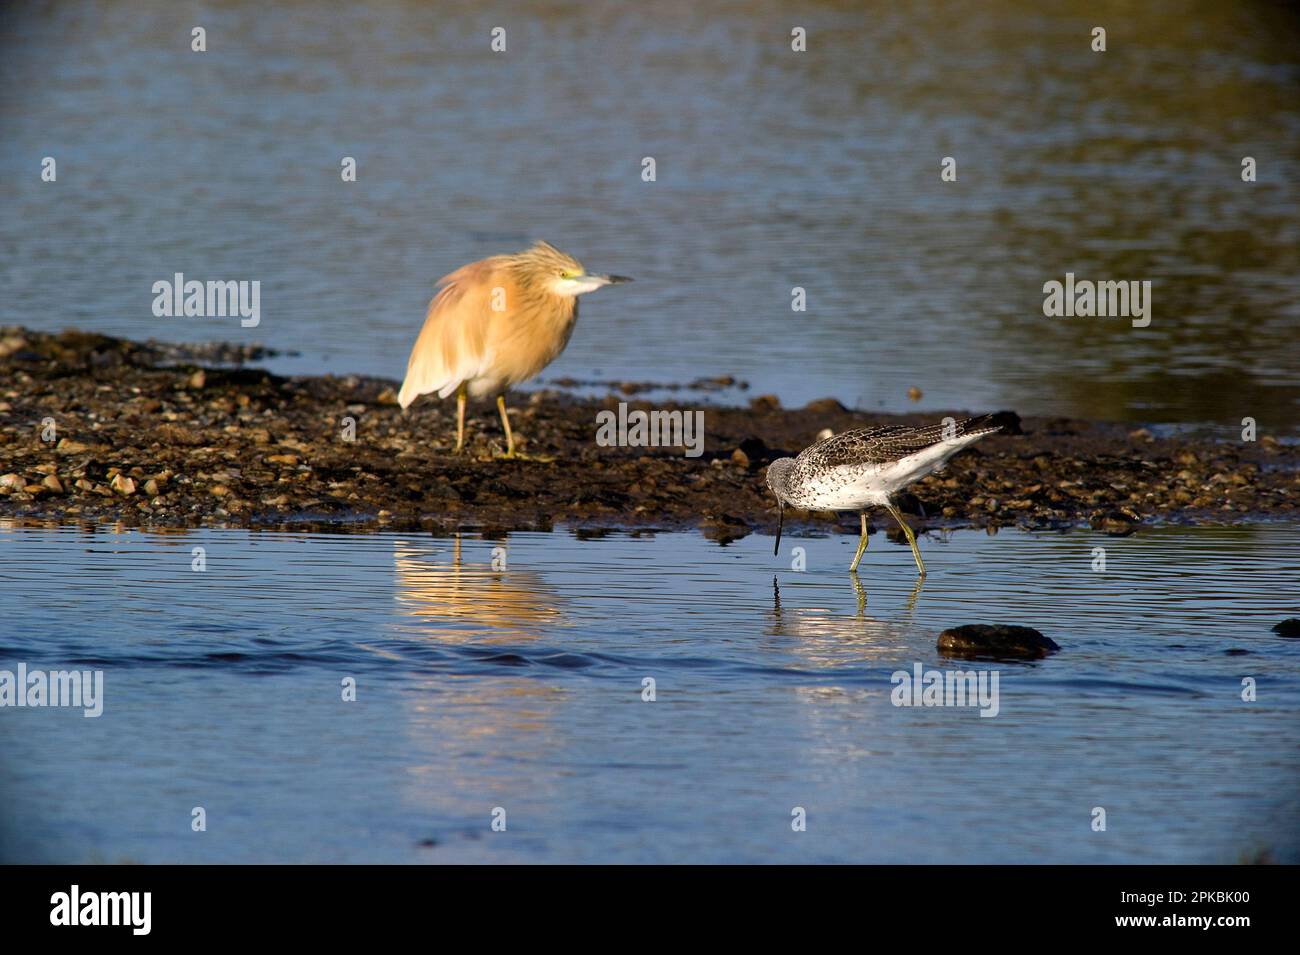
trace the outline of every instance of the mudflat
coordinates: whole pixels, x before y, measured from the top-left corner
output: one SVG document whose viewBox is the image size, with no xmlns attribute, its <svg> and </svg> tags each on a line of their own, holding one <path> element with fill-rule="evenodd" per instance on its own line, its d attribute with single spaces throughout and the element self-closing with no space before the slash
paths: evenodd
<svg viewBox="0 0 1300 955">
<path fill-rule="evenodd" d="M 562 523 L 582 530 L 696 527 L 724 541 L 775 528 L 776 506 L 763 480 L 767 463 L 812 444 L 820 431 L 889 424 L 918 425 L 992 408 L 891 415 L 854 411 L 829 398 L 792 410 L 763 395 L 741 408 L 678 400 L 650 403 L 624 393 L 593 399 L 551 390 L 512 394 L 512 420 L 523 459 L 507 459 L 494 405 L 470 405 L 466 453 L 455 455 L 455 401 L 420 400 L 404 413 L 396 404 L 396 381 L 356 376 L 278 376 L 247 364 L 260 354 L 243 346 L 164 346 L 81 332 L 47 334 L 11 326 L 0 330 L 0 518 L 108 522 L 144 527 L 366 525 L 439 531 L 543 529 Z M 998 415 L 1005 432 L 986 438 L 904 493 L 899 505 L 917 527 L 1092 527 L 1123 535 L 1153 523 L 1238 523 L 1294 515 L 1300 507 L 1300 448 L 1261 429 L 1254 440 L 1243 440 L 1241 422 L 1227 421 L 1213 431 L 1161 435 L 1130 424 L 1024 417 L 1006 409 Z M 688 413 L 703 424 L 702 454 L 683 447 L 628 447 L 597 440 L 602 424 L 639 410 Z M 787 514 L 787 528 L 856 530 L 854 515 Z"/>
</svg>

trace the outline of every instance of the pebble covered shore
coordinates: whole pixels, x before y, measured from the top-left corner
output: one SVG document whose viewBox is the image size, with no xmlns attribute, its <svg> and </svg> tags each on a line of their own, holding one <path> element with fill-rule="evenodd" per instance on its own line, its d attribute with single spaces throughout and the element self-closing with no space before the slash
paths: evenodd
<svg viewBox="0 0 1300 955">
<path fill-rule="evenodd" d="M 451 530 L 547 529 L 561 523 L 581 530 L 696 527 L 723 541 L 775 528 L 776 506 L 763 481 L 766 463 L 811 444 L 821 430 L 896 423 L 936 423 L 945 414 L 884 415 L 852 411 L 829 399 L 786 410 L 773 397 L 755 396 L 746 407 L 721 407 L 672 394 L 672 403 L 646 403 L 627 393 L 594 400 L 552 390 L 511 394 L 512 420 L 524 460 L 503 460 L 501 427 L 491 402 L 471 405 L 467 453 L 454 456 L 455 402 L 422 399 L 404 413 L 395 402 L 396 381 L 349 376 L 281 377 L 238 363 L 261 355 L 235 346 L 189 350 L 80 332 L 48 334 L 10 326 L 0 330 L 0 518 L 121 523 L 141 527 L 346 525 Z M 1130 425 L 1025 417 L 1003 413 L 1007 433 L 988 437 L 918 484 L 899 503 L 917 527 L 1092 527 L 1123 535 L 1153 522 L 1234 523 L 1296 515 L 1300 489 L 1300 448 L 1261 429 L 1255 441 L 1243 441 L 1239 422 L 1226 422 L 1213 433 L 1158 435 Z M 687 458 L 681 448 L 603 447 L 596 440 L 598 414 L 624 400 L 630 408 L 704 410 L 704 454 Z M 787 514 L 787 529 L 857 531 L 854 515 Z M 876 528 L 893 523 L 876 513 Z"/>
</svg>

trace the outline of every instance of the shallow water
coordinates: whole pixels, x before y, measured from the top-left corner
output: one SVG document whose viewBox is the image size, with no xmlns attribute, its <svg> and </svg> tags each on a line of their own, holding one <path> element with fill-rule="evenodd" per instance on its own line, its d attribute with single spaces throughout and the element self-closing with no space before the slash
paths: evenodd
<svg viewBox="0 0 1300 955">
<path fill-rule="evenodd" d="M 996 409 L 1154 422 L 1258 422 L 1265 433 L 1294 431 L 1300 394 L 1300 94 L 1300 29 L 1284 5 L 1176 5 L 900 4 L 783 3 L 517 4 L 387 2 L 355 5 L 228 2 L 209 8 L 144 1 L 7 7 L 0 22 L 0 321 L 174 340 L 257 340 L 301 353 L 272 362 L 279 371 L 400 375 L 436 278 L 469 260 L 546 237 L 596 269 L 636 276 L 636 283 L 590 296 L 570 348 L 546 375 L 677 382 L 730 372 L 791 405 L 830 395 L 859 408 Z M 232 318 L 154 318 L 152 284 L 179 272 L 192 279 L 261 281 L 261 326 L 248 330 Z M 1044 318 L 1042 285 L 1069 272 L 1086 279 L 1152 281 L 1153 321 Z M 1090 52 L 1090 31 L 1099 21 L 1110 29 L 1107 53 Z M 808 28 L 808 53 L 790 52 L 790 27 Z M 489 30 L 507 28 L 507 53 L 489 53 Z M 193 26 L 208 29 L 208 53 L 189 51 Z M 58 160 L 58 183 L 40 182 L 41 157 Z M 958 182 L 940 182 L 941 157 L 958 159 Z M 341 157 L 358 159 L 358 182 L 340 181 Z M 1241 157 L 1257 158 L 1258 182 L 1240 181 Z M 791 312 L 792 287 L 806 288 L 808 311 Z M 657 182 L 641 182 L 642 157 L 656 158 Z"/>
<path fill-rule="evenodd" d="M 1163 528 L 1131 536 L 963 532 L 921 540 L 931 574 L 917 593 L 909 550 L 874 534 L 860 576 L 867 602 L 861 612 L 846 567 L 855 541 L 847 535 L 790 538 L 784 549 L 806 548 L 806 571 L 771 557 L 771 537 L 755 536 L 721 547 L 692 533 L 582 540 L 568 532 L 511 534 L 508 539 L 204 530 L 163 534 L 6 525 L 0 532 L 0 667 L 103 669 L 104 714 L 91 720 L 75 709 L 0 709 L 0 858 L 6 861 L 522 861 L 1232 862 L 1264 850 L 1280 861 L 1300 862 L 1299 644 L 1268 629 L 1295 611 L 1300 539 L 1294 524 L 1248 527 Z M 891 705 L 891 673 L 917 665 L 999 672 L 999 713 L 987 719 L 971 708 L 902 708 Z M 1038 627 L 1064 648 L 1035 664 L 945 661 L 934 650 L 938 630 L 966 622 L 1011 622 Z M 207 832 L 190 832 L 194 806 L 207 810 Z M 342 702 L 340 680 L 356 678 L 357 702 Z M 1258 681 L 1258 701 L 1241 701 L 1243 677 Z M 807 832 L 791 831 L 794 806 L 807 810 Z M 1089 828 L 1096 806 L 1107 809 L 1107 831 Z M 506 809 L 506 832 L 490 830 L 493 808 Z M 1106 572 L 1092 571 L 1095 547 L 1105 547 Z M 643 678 L 656 680 L 656 700 L 642 701 Z M 207 570 L 193 571 L 194 547 L 203 547 Z"/>
</svg>

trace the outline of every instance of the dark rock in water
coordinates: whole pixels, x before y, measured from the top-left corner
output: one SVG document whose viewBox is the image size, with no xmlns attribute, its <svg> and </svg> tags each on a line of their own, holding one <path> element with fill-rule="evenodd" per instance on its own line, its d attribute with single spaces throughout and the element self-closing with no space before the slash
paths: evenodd
<svg viewBox="0 0 1300 955">
<path fill-rule="evenodd" d="M 707 516 L 700 526 L 702 532 L 705 537 L 720 544 L 725 545 L 748 536 L 751 532 L 751 528 L 740 518 L 728 515 Z"/>
<path fill-rule="evenodd" d="M 943 631 L 938 638 L 938 649 L 942 654 L 970 659 L 1039 659 L 1060 649 L 1059 645 L 1033 628 L 1010 625 L 977 625 L 960 626 Z"/>
<path fill-rule="evenodd" d="M 1242 648 L 1230 648 L 1224 651 L 1224 655 L 1235 656 L 1250 655 L 1252 651 Z"/>
<path fill-rule="evenodd" d="M 1104 513 L 1100 512 L 1094 513 L 1090 519 L 1090 524 L 1093 529 L 1103 531 L 1110 536 L 1127 536 L 1135 532 L 1139 526 L 1140 520 L 1134 512 L 1123 510 L 1114 510 Z"/>
<path fill-rule="evenodd" d="M 1271 630 L 1279 636 L 1290 638 L 1300 638 L 1300 618 L 1289 618 L 1275 625 Z"/>
</svg>

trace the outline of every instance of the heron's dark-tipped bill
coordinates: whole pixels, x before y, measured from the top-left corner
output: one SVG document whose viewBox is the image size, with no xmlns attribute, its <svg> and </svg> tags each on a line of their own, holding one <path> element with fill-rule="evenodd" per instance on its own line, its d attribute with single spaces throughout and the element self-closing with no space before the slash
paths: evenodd
<svg viewBox="0 0 1300 955">
<path fill-rule="evenodd" d="M 615 275 L 605 275 L 600 277 L 606 280 L 607 284 L 619 284 L 631 282 L 634 280 L 630 277 Z"/>
<path fill-rule="evenodd" d="M 782 501 L 779 505 L 779 513 L 778 530 L 774 546 L 774 556 L 779 556 L 779 545 L 782 534 L 784 513 L 784 505 Z"/>
</svg>

